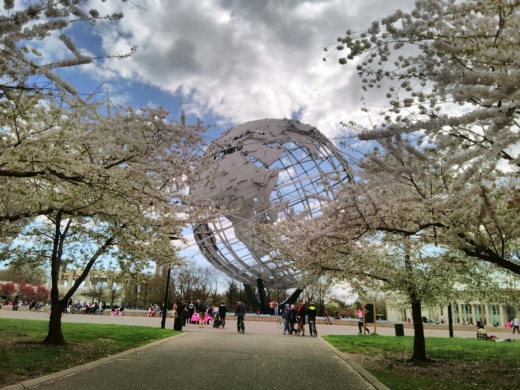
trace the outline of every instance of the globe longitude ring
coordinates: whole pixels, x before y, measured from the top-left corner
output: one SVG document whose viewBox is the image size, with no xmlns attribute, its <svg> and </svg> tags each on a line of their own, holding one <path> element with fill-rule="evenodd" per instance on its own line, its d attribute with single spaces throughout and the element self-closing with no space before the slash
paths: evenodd
<svg viewBox="0 0 520 390">
<path fill-rule="evenodd" d="M 320 214 L 321 205 L 329 199 L 334 199 L 340 183 L 353 180 L 348 164 L 338 149 L 325 136 L 312 126 L 288 119 L 264 119 L 245 123 L 227 130 L 220 138 L 212 142 L 206 153 L 214 158 L 214 165 L 211 169 L 219 175 L 211 175 L 193 188 L 195 197 L 200 200 L 210 200 L 232 211 L 234 215 L 227 215 L 209 223 L 199 224 L 194 227 L 194 235 L 201 253 L 212 265 L 246 286 L 255 284 L 261 279 L 265 288 L 278 288 L 287 289 L 301 286 L 302 272 L 281 266 L 272 255 L 260 250 L 262 246 L 255 243 L 255 238 L 246 233 L 250 223 L 274 224 L 281 214 L 305 213 L 311 218 Z M 309 194 L 319 195 L 311 198 Z"/>
</svg>

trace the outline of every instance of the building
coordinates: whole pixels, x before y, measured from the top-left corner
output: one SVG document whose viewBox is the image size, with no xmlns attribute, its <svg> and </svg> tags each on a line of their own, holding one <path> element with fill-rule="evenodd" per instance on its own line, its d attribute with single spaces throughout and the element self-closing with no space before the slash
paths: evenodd
<svg viewBox="0 0 520 390">
<path fill-rule="evenodd" d="M 476 324 L 477 320 L 482 320 L 485 325 L 492 325 L 497 324 L 502 327 L 516 316 L 520 316 L 519 307 L 506 304 L 484 304 L 477 302 L 472 303 L 457 303 L 451 304 L 453 320 L 453 323 L 463 325 Z M 427 321 L 441 321 L 441 319 L 448 320 L 448 306 L 431 309 L 424 309 L 422 312 L 422 317 L 426 317 Z M 387 320 L 398 322 L 400 321 L 405 322 L 411 317 L 411 309 L 399 310 L 387 307 Z"/>
<path fill-rule="evenodd" d="M 85 279 L 75 293 L 73 297 L 78 297 L 85 296 L 86 292 L 93 288 L 104 288 L 108 290 L 122 290 L 117 280 L 121 273 L 120 271 L 92 270 L 87 275 Z M 83 269 L 63 269 L 59 271 L 58 282 L 58 287 L 61 293 L 66 293 L 77 279 L 79 278 L 83 271 Z M 51 285 L 51 280 L 49 279 L 46 286 L 50 289 Z"/>
</svg>

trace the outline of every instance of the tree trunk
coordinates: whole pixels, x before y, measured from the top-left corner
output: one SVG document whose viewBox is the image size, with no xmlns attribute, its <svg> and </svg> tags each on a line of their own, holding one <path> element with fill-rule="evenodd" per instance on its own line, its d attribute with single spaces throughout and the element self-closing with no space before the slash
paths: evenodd
<svg viewBox="0 0 520 390">
<path fill-rule="evenodd" d="M 62 211 L 58 211 L 54 222 L 55 226 L 55 231 L 53 241 L 53 249 L 51 257 L 51 314 L 49 322 L 48 334 L 42 343 L 51 344 L 66 344 L 61 328 L 61 319 L 62 311 L 66 302 L 59 299 L 59 290 L 58 286 L 59 278 L 59 271 L 61 259 L 61 255 L 63 250 L 63 242 L 64 236 L 61 232 Z M 69 221 L 65 230 L 71 225 Z"/>
<path fill-rule="evenodd" d="M 405 239 L 405 268 L 408 272 L 409 278 L 408 293 L 410 298 L 414 331 L 414 348 L 412 358 L 413 361 L 427 361 L 426 352 L 425 341 L 420 297 L 418 298 L 414 284 L 414 276 L 412 266 L 410 259 L 410 247 Z"/>
<path fill-rule="evenodd" d="M 421 312 L 421 304 L 419 300 L 415 299 L 415 296 L 412 297 L 412 315 L 414 330 L 414 348 L 413 353 L 412 360 L 417 361 L 427 361 L 425 342 L 424 331 Z"/>
<path fill-rule="evenodd" d="M 61 325 L 61 320 L 62 312 L 64 308 L 64 301 L 59 301 L 57 302 L 52 302 L 51 311 L 51 317 L 50 315 L 48 334 L 42 343 L 50 344 L 59 345 L 67 344 L 63 336 Z"/>
<path fill-rule="evenodd" d="M 54 344 L 66 344 L 61 329 L 61 320 L 62 310 L 67 306 L 67 302 L 85 279 L 88 273 L 97 259 L 104 253 L 114 240 L 114 236 L 109 237 L 105 242 L 88 261 L 82 273 L 62 299 L 60 301 L 58 284 L 59 282 L 59 273 L 65 240 L 72 222 L 72 219 L 69 218 L 62 232 L 61 225 L 63 218 L 63 213 L 60 209 L 57 213 L 54 221 L 55 229 L 51 259 L 51 315 L 49 325 L 48 334 L 43 343 Z M 126 227 L 123 224 L 121 228 Z"/>
</svg>

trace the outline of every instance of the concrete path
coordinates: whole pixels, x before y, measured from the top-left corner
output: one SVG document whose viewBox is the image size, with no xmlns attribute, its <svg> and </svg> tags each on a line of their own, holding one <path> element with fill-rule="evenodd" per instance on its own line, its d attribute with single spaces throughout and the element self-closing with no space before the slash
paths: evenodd
<svg viewBox="0 0 520 390">
<path fill-rule="evenodd" d="M 359 375 L 363 370 L 347 364 L 328 348 L 325 343 L 316 338 L 282 335 L 282 331 L 275 322 L 246 321 L 246 335 L 236 333 L 236 317 L 228 317 L 227 329 L 216 329 L 208 325 L 202 329 L 195 325 L 189 324 L 182 329 L 187 332 L 185 336 L 170 339 L 153 346 L 109 361 L 100 365 L 39 385 L 37 389 L 82 389 L 110 390 L 199 388 L 210 389 L 283 389 L 295 387 L 299 390 L 328 388 L 341 389 L 375 389 Z M 63 322 L 115 324 L 160 327 L 160 318 L 64 315 Z M 357 326 L 349 325 L 318 325 L 319 335 L 336 334 L 357 334 Z M 30 319 L 48 321 L 44 313 L 0 310 L 0 318 Z M 448 337 L 447 330 L 443 329 L 425 330 L 425 336 Z M 475 330 L 455 331 L 455 337 L 475 337 Z M 380 335 L 395 336 L 393 328 L 377 327 Z M 167 318 L 166 326 L 171 329 L 173 325 L 173 318 Z M 405 329 L 405 334 L 413 336 L 413 329 Z"/>
<path fill-rule="evenodd" d="M 244 335 L 233 332 L 219 331 L 190 332 L 183 337 L 177 337 L 150 348 L 81 372 L 36 387 L 37 389 L 68 390 L 106 389 L 117 390 L 150 389 L 210 389 L 219 390 L 242 389 L 246 390 L 261 389 L 341 389 L 364 390 L 375 389 L 347 364 L 333 353 L 318 338 L 246 333 Z"/>
</svg>

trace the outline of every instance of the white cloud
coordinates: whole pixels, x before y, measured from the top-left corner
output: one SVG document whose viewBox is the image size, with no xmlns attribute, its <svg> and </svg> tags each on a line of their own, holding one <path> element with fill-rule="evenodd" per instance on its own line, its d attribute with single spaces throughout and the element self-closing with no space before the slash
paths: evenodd
<svg viewBox="0 0 520 390">
<path fill-rule="evenodd" d="M 103 46 L 106 53 L 125 53 L 134 45 L 139 50 L 132 58 L 124 60 L 105 60 L 103 65 L 89 68 L 101 81 L 122 78 L 130 82 L 139 81 L 173 94 L 181 93 L 187 96 L 186 110 L 201 117 L 209 113 L 223 118 L 224 122 L 237 123 L 269 117 L 276 118 L 290 117 L 298 112 L 302 122 L 312 124 L 328 135 L 333 136 L 344 130 L 338 123 L 360 114 L 360 84 L 353 67 L 341 67 L 334 56 L 327 62 L 322 62 L 323 47 L 333 42 L 348 29 L 357 30 L 368 27 L 372 20 L 389 14 L 401 5 L 411 9 L 414 0 L 403 0 L 397 3 L 377 0 L 347 2 L 339 0 L 298 1 L 294 0 L 257 2 L 232 0 L 211 1 L 207 0 L 195 3 L 186 1 L 175 2 L 157 1 L 145 3 L 146 11 L 130 6 L 124 8 L 125 16 L 120 24 L 110 23 L 95 30 L 102 35 Z M 105 2 L 99 8 L 102 14 L 112 12 L 122 5 L 118 2 Z"/>
</svg>

